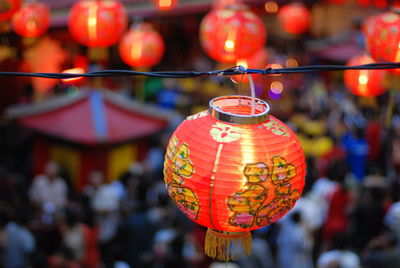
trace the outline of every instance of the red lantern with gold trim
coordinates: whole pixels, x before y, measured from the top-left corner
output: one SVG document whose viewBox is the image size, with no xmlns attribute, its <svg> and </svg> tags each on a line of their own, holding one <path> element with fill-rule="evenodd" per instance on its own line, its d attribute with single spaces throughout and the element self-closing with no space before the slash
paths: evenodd
<svg viewBox="0 0 400 268">
<path fill-rule="evenodd" d="M 283 123 L 267 113 L 270 107 L 260 99 L 254 99 L 254 107 L 252 98 L 244 96 L 227 96 L 217 98 L 211 101 L 209 110 L 188 117 L 172 135 L 167 149 L 164 166 L 165 181 L 169 194 L 183 212 L 193 221 L 208 228 L 205 249 L 206 255 L 223 260 L 236 259 L 251 252 L 251 239 L 250 230 L 258 229 L 277 221 L 289 211 L 300 197 L 303 189 L 306 170 L 304 155 L 299 141 L 294 133 Z"/>
<path fill-rule="evenodd" d="M 400 39 L 400 15 L 393 12 L 386 12 L 379 15 L 371 18 L 367 20 L 367 29 L 368 33 L 366 36 L 366 40 L 367 50 L 371 56 L 374 60 L 379 61 L 400 62 L 400 51 L 399 47 Z"/>
<path fill-rule="evenodd" d="M 127 18 L 126 11 L 122 3 L 117 0 L 80 0 L 73 5 L 70 11 L 68 25 L 70 33 L 76 42 L 89 47 L 108 47 L 117 43 L 120 39 L 127 26 Z"/>
<path fill-rule="evenodd" d="M 6 21 L 10 20 L 15 13 L 20 9 L 21 5 L 21 0 L 0 0 L 0 21 Z"/>
<path fill-rule="evenodd" d="M 170 10 L 176 6 L 179 2 L 178 0 L 153 0 L 154 4 L 159 10 L 166 11 Z"/>
<path fill-rule="evenodd" d="M 12 21 L 13 27 L 15 32 L 20 35 L 24 37 L 29 37 L 34 38 L 39 36 L 45 33 L 49 27 L 50 21 L 50 12 L 48 8 L 45 4 L 38 2 L 26 2 L 19 11 L 14 14 Z"/>
<path fill-rule="evenodd" d="M 136 25 L 129 31 L 124 35 L 119 45 L 119 53 L 123 61 L 127 64 L 133 67 L 150 67 L 159 63 L 163 56 L 165 48 L 164 41 L 160 34 L 154 30 L 150 24 L 146 23 Z"/>
<path fill-rule="evenodd" d="M 344 83 L 354 95 L 365 97 L 374 97 L 385 93 L 387 89 L 384 86 L 384 79 L 386 71 L 384 70 L 345 70 L 344 73 Z M 346 66 L 353 66 L 374 63 L 376 62 L 370 57 L 365 55 L 360 55 L 352 58 L 347 62 Z"/>
<path fill-rule="evenodd" d="M 305 32 L 309 29 L 311 21 L 311 12 L 307 9 L 303 3 L 299 2 L 295 2 L 286 5 L 280 8 L 278 12 L 278 21 L 284 31 L 288 33 L 295 34 L 301 34 Z"/>
<path fill-rule="evenodd" d="M 200 40 L 203 48 L 207 55 L 216 60 L 222 62 L 234 62 L 240 58 L 245 58 L 253 54 L 265 45 L 267 33 L 264 23 L 256 14 L 249 10 L 246 6 L 238 4 L 222 8 L 214 9 L 205 16 L 202 21 L 200 27 Z"/>
</svg>

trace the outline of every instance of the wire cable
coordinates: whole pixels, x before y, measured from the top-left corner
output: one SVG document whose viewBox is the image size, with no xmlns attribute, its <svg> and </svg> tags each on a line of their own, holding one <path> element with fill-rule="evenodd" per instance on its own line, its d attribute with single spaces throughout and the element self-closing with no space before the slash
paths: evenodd
<svg viewBox="0 0 400 268">
<path fill-rule="evenodd" d="M 89 72 L 81 74 L 61 73 L 37 73 L 15 72 L 0 72 L 0 78 L 11 77 L 34 77 L 54 79 L 61 79 L 83 77 L 91 78 L 98 77 L 136 76 L 167 78 L 189 78 L 209 76 L 224 76 L 241 75 L 243 74 L 243 70 L 241 66 L 235 66 L 222 70 L 216 70 L 204 72 L 194 71 L 165 71 L 143 72 L 128 70 L 104 70 Z M 245 69 L 245 74 L 259 74 L 263 75 L 286 74 L 306 73 L 351 70 L 378 70 L 395 69 L 400 68 L 400 62 L 384 62 L 382 63 L 374 63 L 354 66 L 334 65 L 314 65 L 274 69 L 270 68 L 264 69 Z"/>
</svg>

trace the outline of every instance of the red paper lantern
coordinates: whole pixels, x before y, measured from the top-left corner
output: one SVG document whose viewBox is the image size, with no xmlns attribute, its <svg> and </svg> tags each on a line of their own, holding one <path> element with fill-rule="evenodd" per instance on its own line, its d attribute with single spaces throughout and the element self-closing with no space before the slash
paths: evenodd
<svg viewBox="0 0 400 268">
<path fill-rule="evenodd" d="M 15 32 L 20 35 L 24 37 L 30 37 L 32 38 L 37 37 L 45 33 L 49 27 L 50 21 L 50 12 L 47 6 L 39 2 L 26 2 L 19 11 L 14 14 L 12 21 L 13 27 Z"/>
<path fill-rule="evenodd" d="M 345 70 L 344 73 L 344 82 L 351 92 L 355 95 L 366 97 L 372 97 L 377 96 L 382 94 L 387 90 L 384 86 L 384 82 L 385 70 Z M 352 66 L 366 64 L 374 63 L 375 61 L 371 57 L 364 55 L 360 55 L 352 58 L 347 62 L 346 66 Z"/>
<path fill-rule="evenodd" d="M 249 231 L 263 227 L 276 221 L 286 214 L 300 197 L 303 189 L 306 170 L 304 155 L 299 141 L 293 132 L 284 124 L 273 116 L 268 115 L 269 106 L 260 99 L 255 99 L 255 113 L 251 115 L 251 98 L 244 96 L 228 96 L 214 99 L 210 103 L 210 110 L 190 116 L 181 124 L 173 134 L 168 145 L 164 166 L 165 181 L 169 194 L 183 212 L 193 221 L 208 228 L 205 251 L 207 255 L 223 260 L 239 258 L 238 254 L 249 254 L 251 250 L 251 236 Z M 231 248 L 241 243 L 241 248 Z"/>
<path fill-rule="evenodd" d="M 107 47 L 116 44 L 120 39 L 126 28 L 127 22 L 127 17 L 125 9 L 121 2 L 114 0 L 81 0 L 73 5 L 70 12 L 68 24 L 69 30 L 74 40 L 83 45 L 90 47 Z"/>
<path fill-rule="evenodd" d="M 391 12 L 386 12 L 379 15 L 368 19 L 367 25 L 367 29 L 368 33 L 366 36 L 366 40 L 367 50 L 371 56 L 374 60 L 379 61 L 400 62 L 400 52 L 399 48 L 400 36 L 400 17 L 398 14 Z"/>
<path fill-rule="evenodd" d="M 21 5 L 21 0 L 0 0 L 0 21 L 5 21 L 10 20 L 15 13 L 20 9 Z"/>
<path fill-rule="evenodd" d="M 301 34 L 305 32 L 309 29 L 311 21 L 311 15 L 310 11 L 306 8 L 304 4 L 300 2 L 295 2 L 286 5 L 280 8 L 278 12 L 278 21 L 284 31 L 288 33 L 295 34 Z"/>
<path fill-rule="evenodd" d="M 159 10 L 166 11 L 170 10 L 176 6 L 179 2 L 178 0 L 153 0 L 155 5 Z"/>
<path fill-rule="evenodd" d="M 205 52 L 212 58 L 218 61 L 225 62 L 234 62 L 240 58 L 245 58 L 253 54 L 265 45 L 267 33 L 264 25 L 261 19 L 244 5 L 236 5 L 223 8 L 215 9 L 208 13 L 201 22 L 200 29 L 200 38 L 201 44 Z"/>
<path fill-rule="evenodd" d="M 119 53 L 123 61 L 127 64 L 133 67 L 150 67 L 159 63 L 163 56 L 165 48 L 164 41 L 160 34 L 153 29 L 150 24 L 146 23 L 142 23 L 137 25 L 127 32 L 123 37 L 119 45 Z"/>
</svg>

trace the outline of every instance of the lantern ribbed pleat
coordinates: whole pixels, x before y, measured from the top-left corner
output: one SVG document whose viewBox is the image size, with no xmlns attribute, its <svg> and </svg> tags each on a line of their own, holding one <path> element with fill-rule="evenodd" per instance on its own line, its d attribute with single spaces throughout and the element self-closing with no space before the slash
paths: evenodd
<svg viewBox="0 0 400 268">
<path fill-rule="evenodd" d="M 213 118 L 209 112 L 205 111 L 198 114 L 191 116 L 180 125 L 172 136 L 167 151 L 164 166 L 165 181 L 170 195 L 184 213 L 195 222 L 211 229 L 207 234 L 206 253 L 210 256 L 223 260 L 234 259 L 241 255 L 247 255 L 251 246 L 247 246 L 249 231 L 263 227 L 278 220 L 290 210 L 302 193 L 306 169 L 303 151 L 299 142 L 294 133 L 280 121 L 272 116 L 263 123 L 251 125 L 238 125 L 226 123 Z M 244 244 L 241 251 L 236 250 L 226 251 L 224 247 L 233 248 L 235 244 Z M 230 237 L 225 232 L 231 233 L 232 237 L 230 241 L 225 239 Z M 212 246 L 215 242 L 219 242 L 219 246 Z"/>
</svg>

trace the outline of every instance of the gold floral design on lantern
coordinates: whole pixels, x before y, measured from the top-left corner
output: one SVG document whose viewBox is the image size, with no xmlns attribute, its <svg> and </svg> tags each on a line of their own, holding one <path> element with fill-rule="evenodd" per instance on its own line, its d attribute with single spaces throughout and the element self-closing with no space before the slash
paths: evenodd
<svg viewBox="0 0 400 268">
<path fill-rule="evenodd" d="M 210 133 L 214 140 L 221 143 L 229 143 L 237 140 L 240 139 L 241 135 L 241 129 L 237 127 L 219 122 L 216 122 L 212 127 L 210 131 Z"/>
<path fill-rule="evenodd" d="M 185 142 L 179 145 L 179 141 L 177 137 L 173 135 L 167 148 L 166 158 L 167 160 L 164 165 L 164 170 L 165 180 L 168 192 L 171 197 L 176 203 L 181 211 L 185 213 L 187 217 L 193 220 L 197 220 L 200 209 L 200 205 L 196 195 L 189 187 L 184 186 L 185 182 L 185 178 L 190 178 L 193 174 L 194 170 L 193 165 L 189 157 L 190 154 L 189 147 Z M 170 170 L 168 167 L 170 164 Z"/>
<path fill-rule="evenodd" d="M 268 122 L 263 124 L 266 128 L 266 129 L 271 130 L 272 133 L 276 135 L 279 135 L 289 137 L 290 135 L 287 129 L 284 125 L 279 123 L 277 120 L 271 119 Z"/>
<path fill-rule="evenodd" d="M 204 117 L 208 115 L 208 111 L 203 111 L 198 113 L 197 113 L 193 115 L 187 117 L 187 120 L 193 120 Z"/>
<path fill-rule="evenodd" d="M 227 202 L 229 208 L 234 214 L 229 219 L 229 224 L 236 226 L 240 226 L 243 228 L 249 228 L 253 226 L 259 209 L 267 198 L 267 189 L 262 185 L 260 183 L 264 182 L 269 176 L 268 172 L 269 170 L 268 166 L 262 162 L 257 163 L 247 164 L 244 169 L 244 175 L 248 182 L 245 186 L 244 189 L 228 197 Z"/>
<path fill-rule="evenodd" d="M 229 218 L 229 223 L 234 226 L 239 226 L 243 228 L 251 228 L 256 224 L 259 226 L 264 226 L 276 221 L 292 208 L 300 196 L 299 190 L 292 190 L 292 186 L 289 182 L 296 174 L 295 166 L 289 163 L 283 158 L 275 155 L 272 159 L 272 168 L 268 167 L 265 163 L 262 162 L 247 164 L 244 169 L 244 176 L 248 181 L 241 191 L 235 193 L 227 198 L 227 204 L 229 208 L 233 213 Z M 275 187 L 269 191 L 263 183 L 270 179 Z M 268 204 L 264 204 L 270 192 L 275 195 Z"/>
</svg>

